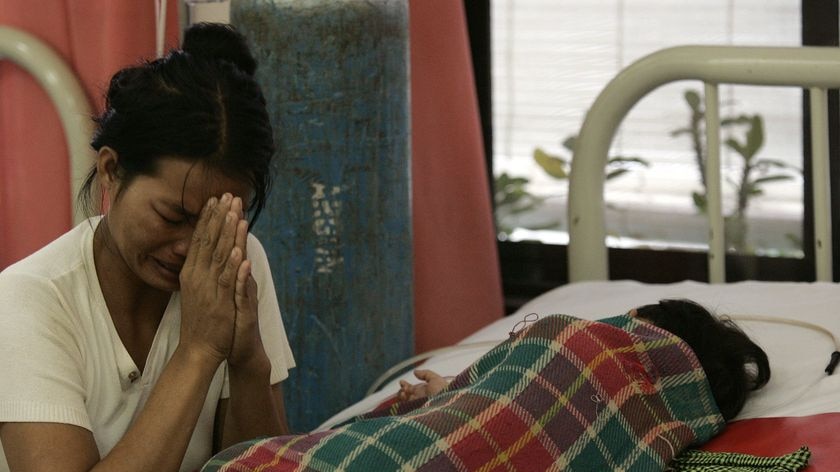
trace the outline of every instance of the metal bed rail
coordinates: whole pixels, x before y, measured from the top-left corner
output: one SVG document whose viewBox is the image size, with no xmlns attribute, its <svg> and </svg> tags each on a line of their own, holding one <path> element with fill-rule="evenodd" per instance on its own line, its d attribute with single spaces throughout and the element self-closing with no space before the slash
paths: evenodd
<svg viewBox="0 0 840 472">
<path fill-rule="evenodd" d="M 84 220 L 83 212 L 73 203 L 92 163 L 92 153 L 89 143 L 92 131 L 91 110 L 88 100 L 76 76 L 61 58 L 50 47 L 34 36 L 14 28 L 0 26 L 0 60 L 8 60 L 20 66 L 35 78 L 51 99 L 58 112 L 64 131 L 70 162 L 70 183 L 71 193 L 69 200 L 74 224 Z"/>
<path fill-rule="evenodd" d="M 816 277 L 817 281 L 833 281 L 832 264 L 828 146 L 827 89 L 840 88 L 840 48 L 826 47 L 746 47 L 724 46 L 678 46 L 653 53 L 638 60 L 619 73 L 601 92 L 588 112 L 579 133 L 571 168 L 568 211 L 569 231 L 569 278 L 571 282 L 590 280 L 607 280 L 609 273 L 607 254 L 604 196 L 605 169 L 609 148 L 620 124 L 632 107 L 651 91 L 667 83 L 683 80 L 701 80 L 705 91 L 707 156 L 706 175 L 708 184 L 707 205 L 709 220 L 709 282 L 725 283 L 725 253 L 721 194 L 719 112 L 718 85 L 729 84 L 798 87 L 810 90 L 810 99 L 815 237 Z"/>
</svg>

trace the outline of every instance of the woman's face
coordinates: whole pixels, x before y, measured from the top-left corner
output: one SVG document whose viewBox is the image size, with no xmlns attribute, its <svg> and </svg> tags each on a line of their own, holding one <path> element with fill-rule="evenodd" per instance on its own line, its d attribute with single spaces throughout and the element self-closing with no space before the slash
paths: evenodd
<svg viewBox="0 0 840 472">
<path fill-rule="evenodd" d="M 226 192 L 247 202 L 251 191 L 247 184 L 227 177 L 219 171 L 188 160 L 166 156 L 158 161 L 156 174 L 149 176 L 137 176 L 126 185 L 116 179 L 107 188 L 110 206 L 100 230 L 106 231 L 103 255 L 105 260 L 98 261 L 97 267 L 102 267 L 101 263 L 115 265 L 105 268 L 109 270 L 116 268 L 129 277 L 133 276 L 141 283 L 153 288 L 171 292 L 179 289 L 179 274 L 185 260 L 195 225 L 202 208 L 210 197 L 220 197 Z"/>
</svg>

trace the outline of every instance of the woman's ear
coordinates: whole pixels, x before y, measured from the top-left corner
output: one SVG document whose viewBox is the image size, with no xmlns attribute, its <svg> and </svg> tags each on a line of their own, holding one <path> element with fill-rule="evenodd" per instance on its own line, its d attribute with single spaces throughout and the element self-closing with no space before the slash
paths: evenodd
<svg viewBox="0 0 840 472">
<path fill-rule="evenodd" d="M 119 183 L 119 179 L 117 175 L 118 163 L 118 154 L 114 149 L 107 146 L 102 146 L 98 151 L 97 156 L 96 169 L 100 187 L 105 194 L 111 196 L 115 195 L 116 189 Z"/>
<path fill-rule="evenodd" d="M 107 213 L 119 192 L 119 186 L 121 182 L 119 177 L 118 164 L 119 155 L 115 149 L 106 146 L 102 146 L 97 153 L 96 170 L 101 196 L 100 207 L 103 214 Z"/>
</svg>

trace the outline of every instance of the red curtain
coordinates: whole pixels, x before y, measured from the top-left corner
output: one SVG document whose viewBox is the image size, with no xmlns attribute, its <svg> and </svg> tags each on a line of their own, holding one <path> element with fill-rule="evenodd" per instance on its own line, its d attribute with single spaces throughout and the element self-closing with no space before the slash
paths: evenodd
<svg viewBox="0 0 840 472">
<path fill-rule="evenodd" d="M 488 184 L 485 171 L 484 154 L 465 16 L 462 0 L 410 0 L 413 222 L 414 240 L 416 350 L 420 352 L 456 342 L 480 327 L 503 316 L 503 305 L 500 276 Z"/>
<path fill-rule="evenodd" d="M 69 167 L 64 135 L 57 113 L 46 94 L 28 73 L 7 61 L 1 61 L 0 67 L 0 190 L 0 269 L 26 256 L 68 230 L 71 225 Z M 73 0 L 3 0 L 0 4 L 0 25 L 16 28 L 32 34 L 52 47 L 77 74 L 95 112 L 101 111 L 102 99 L 111 75 L 118 69 L 137 61 L 139 57 L 153 57 L 155 53 L 155 9 L 153 1 Z M 178 34 L 177 1 L 169 0 L 167 12 L 167 45 L 177 44 Z"/>
</svg>

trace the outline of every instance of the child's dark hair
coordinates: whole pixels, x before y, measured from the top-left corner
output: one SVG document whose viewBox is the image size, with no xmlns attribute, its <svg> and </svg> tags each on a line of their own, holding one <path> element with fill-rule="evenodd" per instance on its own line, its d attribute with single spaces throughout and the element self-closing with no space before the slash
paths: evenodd
<svg viewBox="0 0 840 472">
<path fill-rule="evenodd" d="M 646 320 L 676 335 L 685 341 L 694 352 L 701 364 L 709 381 L 717 405 L 724 419 L 728 421 L 736 416 L 744 406 L 749 392 L 761 388 L 769 381 L 771 373 L 766 353 L 745 334 L 736 324 L 726 317 L 719 318 L 698 304 L 688 300 L 662 300 L 657 304 L 647 305 L 637 309 L 637 316 Z"/>
<path fill-rule="evenodd" d="M 118 176 L 125 185 L 138 175 L 151 175 L 156 172 L 158 159 L 162 157 L 186 158 L 218 170 L 249 185 L 254 193 L 250 205 L 252 224 L 265 205 L 271 181 L 270 163 L 274 150 L 273 134 L 262 93 L 253 76 L 256 65 L 244 37 L 228 24 L 197 24 L 186 30 L 182 49 L 170 51 L 165 57 L 121 70 L 112 77 L 106 97 L 105 110 L 95 121 L 97 126 L 90 145 L 97 151 L 106 145 L 118 153 Z M 96 179 L 95 167 L 88 175 L 78 197 L 84 209 L 91 210 L 91 188 Z"/>
</svg>

